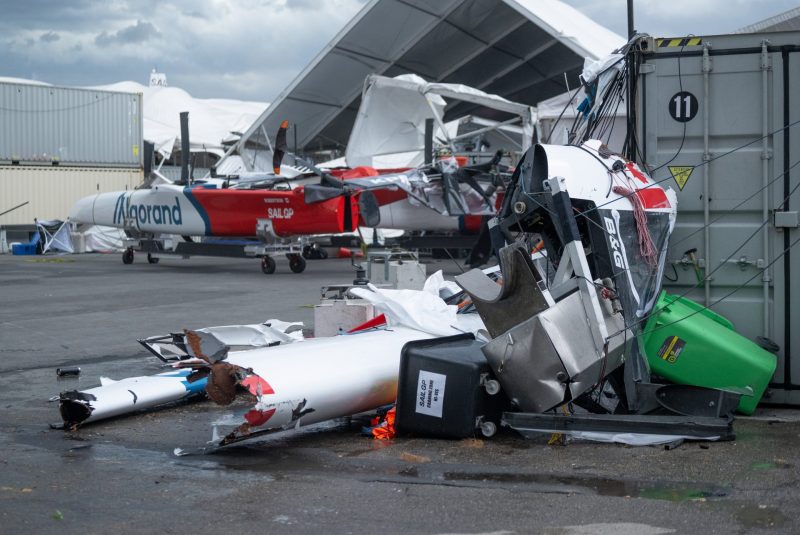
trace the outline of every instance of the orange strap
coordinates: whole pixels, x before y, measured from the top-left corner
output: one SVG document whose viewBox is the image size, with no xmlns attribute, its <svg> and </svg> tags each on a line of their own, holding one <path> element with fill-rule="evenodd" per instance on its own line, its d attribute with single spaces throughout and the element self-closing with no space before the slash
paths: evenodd
<svg viewBox="0 0 800 535">
<path fill-rule="evenodd" d="M 388 411 L 386 415 L 385 420 L 380 426 L 373 428 L 372 433 L 374 438 L 378 440 L 388 440 L 394 438 L 396 434 L 395 425 L 396 407 L 394 407 Z"/>
</svg>

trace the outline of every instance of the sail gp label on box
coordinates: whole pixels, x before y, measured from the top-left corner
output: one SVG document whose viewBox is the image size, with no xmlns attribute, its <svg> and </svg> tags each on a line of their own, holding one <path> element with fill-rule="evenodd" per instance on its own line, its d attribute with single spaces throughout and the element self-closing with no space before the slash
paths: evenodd
<svg viewBox="0 0 800 535">
<path fill-rule="evenodd" d="M 416 402 L 416 412 L 427 415 L 440 418 L 442 417 L 443 403 L 445 391 L 446 376 L 441 374 L 420 370 L 419 375 Z"/>
</svg>

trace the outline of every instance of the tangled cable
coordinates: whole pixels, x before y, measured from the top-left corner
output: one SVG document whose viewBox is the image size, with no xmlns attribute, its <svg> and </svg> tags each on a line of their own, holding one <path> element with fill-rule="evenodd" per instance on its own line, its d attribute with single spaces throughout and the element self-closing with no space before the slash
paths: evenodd
<svg viewBox="0 0 800 535">
<path fill-rule="evenodd" d="M 639 245 L 639 251 L 640 255 L 645 261 L 650 268 L 656 267 L 658 254 L 647 225 L 647 216 L 639 196 L 632 190 L 620 185 L 615 185 L 612 190 L 618 194 L 626 197 L 632 203 L 637 230 Z"/>
</svg>

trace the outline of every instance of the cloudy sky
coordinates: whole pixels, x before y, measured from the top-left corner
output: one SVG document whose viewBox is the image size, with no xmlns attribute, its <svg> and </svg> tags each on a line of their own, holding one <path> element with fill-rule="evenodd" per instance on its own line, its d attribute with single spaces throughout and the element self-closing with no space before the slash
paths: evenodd
<svg viewBox="0 0 800 535">
<path fill-rule="evenodd" d="M 132 80 L 145 84 L 153 67 L 167 74 L 169 85 L 183 88 L 196 97 L 213 97 L 271 101 L 364 4 L 363 0 L 0 0 L 3 15 L 0 21 L 0 76 L 33 79 L 58 85 L 85 86 Z M 636 28 L 656 36 L 725 33 L 800 5 L 800 0 L 635 0 Z M 565 0 L 595 20 L 622 35 L 626 33 L 626 0 Z"/>
</svg>

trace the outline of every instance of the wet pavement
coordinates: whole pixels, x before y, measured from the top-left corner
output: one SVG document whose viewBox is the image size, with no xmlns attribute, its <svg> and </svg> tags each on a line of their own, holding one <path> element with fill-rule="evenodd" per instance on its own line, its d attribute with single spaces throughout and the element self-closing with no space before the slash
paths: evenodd
<svg viewBox="0 0 800 535">
<path fill-rule="evenodd" d="M 224 531 L 282 533 L 540 533 L 555 534 L 612 533 L 800 533 L 800 410 L 761 408 L 754 417 L 736 419 L 736 441 L 721 443 L 687 443 L 676 449 L 571 442 L 557 447 L 504 432 L 493 438 L 452 441 L 407 437 L 381 443 L 362 436 L 359 419 L 347 419 L 256 440 L 208 455 L 174 456 L 174 447 L 199 447 L 211 438 L 211 422 L 232 411 L 207 401 L 177 404 L 164 409 L 91 424 L 75 432 L 51 430 L 47 424 L 60 422 L 57 405 L 46 400 L 62 391 L 98 386 L 100 375 L 117 379 L 160 372 L 159 362 L 136 343 L 137 338 L 188 328 L 263 321 L 273 318 L 311 323 L 320 285 L 352 281 L 353 273 L 348 260 L 310 261 L 304 274 L 292 274 L 284 261 L 274 275 L 263 275 L 256 260 L 168 259 L 149 266 L 140 255 L 132 266 L 123 266 L 119 254 L 46 257 L 0 256 L 0 533 L 218 533 Z M 66 366 L 80 366 L 80 377 L 56 378 L 55 369 Z M 452 276 L 458 269 L 448 262 L 428 266 L 429 275 L 439 266 Z"/>
</svg>

